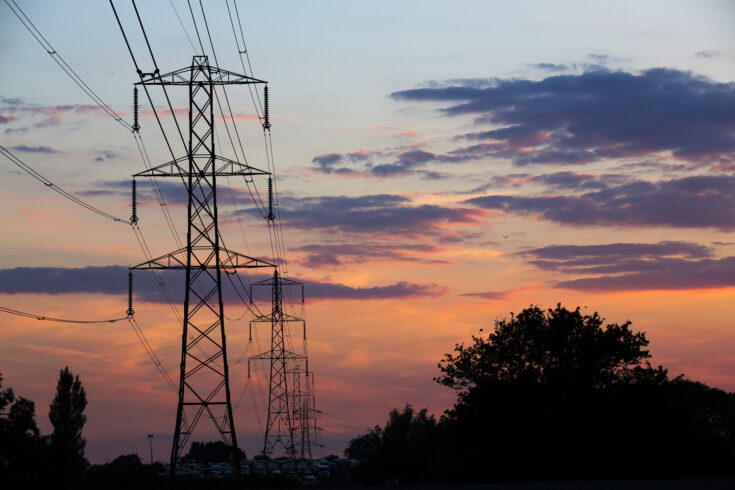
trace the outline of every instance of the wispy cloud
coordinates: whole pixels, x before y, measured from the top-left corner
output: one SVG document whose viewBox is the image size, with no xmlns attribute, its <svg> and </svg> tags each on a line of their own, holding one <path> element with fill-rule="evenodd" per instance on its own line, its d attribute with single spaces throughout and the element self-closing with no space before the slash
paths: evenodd
<svg viewBox="0 0 735 490">
<path fill-rule="evenodd" d="M 10 148 L 16 151 L 23 152 L 34 153 L 38 153 L 49 154 L 58 153 L 58 151 L 50 147 L 41 145 L 42 146 L 37 146 L 18 145 Z"/>
<path fill-rule="evenodd" d="M 721 55 L 721 52 L 717 50 L 702 50 L 695 53 L 696 58 L 697 57 L 704 58 L 712 58 L 717 57 Z"/>
</svg>

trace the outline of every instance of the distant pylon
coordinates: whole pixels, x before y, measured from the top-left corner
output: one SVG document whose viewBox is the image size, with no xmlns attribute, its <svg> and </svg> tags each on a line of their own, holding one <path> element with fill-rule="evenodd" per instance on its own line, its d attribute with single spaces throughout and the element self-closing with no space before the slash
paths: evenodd
<svg viewBox="0 0 735 490">
<path fill-rule="evenodd" d="M 303 319 L 284 313 L 283 302 L 283 286 L 301 286 L 303 299 L 303 284 L 280 276 L 278 269 L 274 269 L 273 277 L 251 284 L 251 299 L 252 297 L 252 286 L 271 286 L 271 313 L 254 318 L 251 323 L 268 323 L 271 328 L 271 350 L 250 357 L 248 363 L 248 372 L 250 376 L 250 361 L 265 360 L 270 361 L 268 410 L 263 447 L 263 454 L 269 458 L 281 450 L 285 456 L 292 458 L 303 457 L 305 451 L 300 449 L 303 445 L 300 436 L 301 415 L 294 403 L 300 403 L 300 389 L 294 390 L 294 374 L 301 371 L 297 367 L 306 361 L 306 356 L 290 351 L 286 345 L 287 332 L 284 324 L 291 322 L 299 322 L 303 324 Z"/>
<path fill-rule="evenodd" d="M 189 88 L 189 137 L 187 155 L 135 175 L 135 177 L 175 177 L 184 180 L 188 195 L 187 241 L 186 247 L 136 266 L 131 269 L 179 269 L 185 271 L 186 279 L 177 414 L 171 456 L 171 477 L 175 476 L 177 464 L 200 418 L 205 414 L 212 420 L 224 443 L 230 447 L 236 460 L 238 445 L 232 413 L 221 282 L 221 273 L 243 268 L 274 267 L 272 264 L 228 250 L 221 243 L 218 219 L 216 182 L 218 177 L 265 175 L 269 173 L 216 155 L 213 99 L 216 86 L 264 83 L 263 81 L 210 66 L 207 56 L 194 56 L 191 66 L 165 74 L 143 74 L 142 81 L 135 85 L 162 85 L 185 86 Z"/>
</svg>

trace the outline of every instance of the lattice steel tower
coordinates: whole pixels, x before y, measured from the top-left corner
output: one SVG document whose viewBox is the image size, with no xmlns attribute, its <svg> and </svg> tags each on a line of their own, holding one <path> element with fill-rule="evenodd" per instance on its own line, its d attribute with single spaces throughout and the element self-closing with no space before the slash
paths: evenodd
<svg viewBox="0 0 735 490">
<path fill-rule="evenodd" d="M 189 137 L 187 155 L 137 174 L 133 177 L 174 177 L 182 179 L 188 192 L 188 214 L 186 247 L 136 266 L 131 269 L 180 269 L 185 271 L 186 279 L 177 414 L 171 457 L 171 475 L 175 476 L 177 459 L 181 457 L 196 425 L 204 414 L 212 420 L 224 443 L 234 450 L 238 448 L 231 402 L 222 294 L 221 273 L 243 268 L 274 267 L 274 265 L 224 248 L 219 231 L 217 203 L 217 177 L 267 175 L 268 173 L 216 155 L 213 97 L 217 86 L 266 83 L 263 81 L 210 66 L 208 56 L 194 56 L 191 66 L 165 74 L 142 74 L 140 85 L 186 86 L 189 90 Z"/>
<path fill-rule="evenodd" d="M 264 438 L 263 453 L 268 458 L 281 449 L 288 458 L 303 458 L 311 456 L 311 444 L 310 440 L 311 426 L 309 417 L 311 410 L 304 411 L 303 402 L 314 396 L 304 396 L 304 389 L 311 395 L 311 378 L 308 372 L 308 360 L 306 356 L 289 350 L 287 346 L 288 334 L 286 324 L 293 322 L 302 323 L 304 342 L 306 337 L 305 324 L 302 319 L 286 313 L 283 306 L 284 286 L 301 286 L 303 300 L 303 284 L 280 275 L 276 268 L 272 277 L 255 283 L 251 285 L 251 298 L 253 298 L 252 286 L 269 286 L 271 290 L 271 312 L 257 317 L 251 321 L 251 330 L 253 323 L 267 323 L 271 331 L 271 346 L 269 350 L 248 358 L 248 373 L 250 377 L 250 360 L 268 360 L 270 365 L 269 380 L 268 412 Z M 305 387 L 301 387 L 301 375 L 306 375 Z"/>
</svg>

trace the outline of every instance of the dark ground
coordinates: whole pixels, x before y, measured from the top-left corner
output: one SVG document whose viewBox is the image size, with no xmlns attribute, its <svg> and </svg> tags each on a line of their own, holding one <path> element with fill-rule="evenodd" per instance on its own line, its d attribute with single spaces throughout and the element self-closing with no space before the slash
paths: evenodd
<svg viewBox="0 0 735 490">
<path fill-rule="evenodd" d="M 335 489 L 342 488 L 352 490 L 373 490 L 393 488 L 404 490 L 539 490 L 731 490 L 735 489 L 735 477 L 719 477 L 701 478 L 670 478 L 648 479 L 610 480 L 540 482 L 517 482 L 486 484 L 460 485 L 421 485 L 392 487 L 384 486 L 351 486 L 347 487 L 327 486 L 313 487 Z"/>
</svg>

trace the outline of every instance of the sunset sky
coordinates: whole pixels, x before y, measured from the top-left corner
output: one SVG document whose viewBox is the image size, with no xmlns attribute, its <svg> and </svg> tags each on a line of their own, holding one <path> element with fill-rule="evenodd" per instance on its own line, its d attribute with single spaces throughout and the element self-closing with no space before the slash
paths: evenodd
<svg viewBox="0 0 735 490">
<path fill-rule="evenodd" d="M 651 340 L 652 363 L 722 389 L 735 392 L 735 4 L 730 1 L 547 1 L 299 1 L 237 2 L 254 76 L 269 81 L 273 148 L 279 188 L 279 203 L 290 276 L 305 283 L 310 365 L 315 374 L 317 408 L 324 410 L 321 454 L 340 453 L 351 436 L 386 419 L 389 410 L 409 402 L 439 415 L 453 404 L 454 394 L 432 381 L 442 355 L 499 319 L 530 305 L 580 307 L 614 322 L 630 321 Z M 88 394 L 87 458 L 97 464 L 134 451 L 147 460 L 147 433 L 154 433 L 155 459 L 168 459 L 177 402 L 126 322 L 97 325 L 56 324 L 2 314 L 0 321 L 0 367 L 5 387 L 35 401 L 39 427 L 49 434 L 48 411 L 59 370 L 67 365 L 80 376 Z M 93 214 L 56 194 L 0 156 L 0 306 L 59 318 L 104 319 L 125 316 L 128 267 L 146 260 L 129 226 Z M 0 144 L 56 184 L 109 213 L 127 219 L 130 215 L 130 177 L 144 168 L 134 138 L 80 91 L 2 2 L 0 12 Z M 16 1 L 61 56 L 104 101 L 130 121 L 133 85 L 139 80 L 108 2 Z M 248 354 L 248 315 L 231 290 L 225 292 L 236 428 L 248 457 L 261 450 L 264 407 L 241 359 Z M 137 2 L 157 61 L 164 73 L 190 65 L 196 40 L 187 2 Z M 220 216 L 228 247 L 255 257 L 272 258 L 267 230 L 241 180 L 221 181 Z M 175 375 L 179 355 L 181 327 L 148 274 L 136 273 L 135 316 L 170 374 Z M 266 169 L 263 136 L 247 87 L 232 87 L 227 91 L 250 165 Z M 177 248 L 150 185 L 140 180 L 139 223 L 154 256 Z M 203 1 L 220 67 L 243 72 L 225 2 Z M 154 165 L 171 160 L 147 101 L 141 105 L 141 133 Z M 130 2 L 115 2 L 143 71 L 154 71 Z M 181 184 L 170 180 L 160 186 L 179 232 L 185 230 L 186 201 Z M 186 119 L 187 90 L 171 89 L 174 111 Z M 164 276 L 178 301 L 184 293 L 180 274 Z M 221 154 L 234 158 L 220 117 Z M 166 107 L 161 92 L 153 92 L 156 109 Z M 164 120 L 170 136 L 174 132 L 171 115 Z"/>
</svg>

